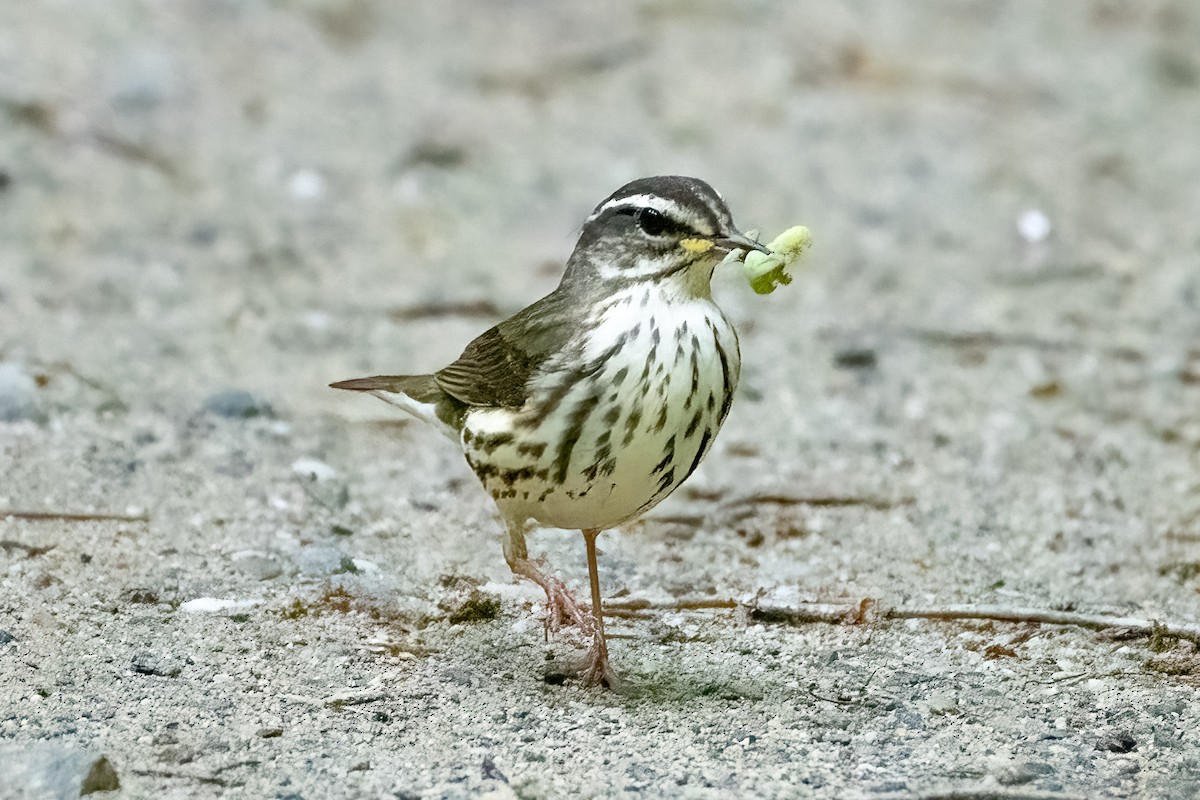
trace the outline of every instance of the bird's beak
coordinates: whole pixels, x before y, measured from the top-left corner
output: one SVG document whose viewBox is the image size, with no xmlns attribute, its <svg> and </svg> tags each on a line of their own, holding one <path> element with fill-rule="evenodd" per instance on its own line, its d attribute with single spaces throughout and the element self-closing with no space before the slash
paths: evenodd
<svg viewBox="0 0 1200 800">
<path fill-rule="evenodd" d="M 737 250 L 742 250 L 748 253 L 753 250 L 770 255 L 771 251 L 765 246 L 751 238 L 733 229 L 732 233 L 715 236 L 713 241 L 716 246 L 730 252 Z"/>
</svg>

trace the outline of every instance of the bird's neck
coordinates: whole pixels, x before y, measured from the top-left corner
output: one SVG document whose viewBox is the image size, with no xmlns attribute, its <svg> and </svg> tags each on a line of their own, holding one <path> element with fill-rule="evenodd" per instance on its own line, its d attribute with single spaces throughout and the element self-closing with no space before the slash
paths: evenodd
<svg viewBox="0 0 1200 800">
<path fill-rule="evenodd" d="M 610 264 L 590 264 L 587 269 L 568 269 L 559 288 L 568 288 L 578 296 L 590 296 L 597 302 L 620 295 L 627 296 L 649 295 L 661 302 L 686 302 L 698 300 L 711 301 L 711 278 L 716 266 L 715 262 L 697 262 L 675 270 L 658 260 L 642 259 L 636 265 L 623 267 Z"/>
</svg>

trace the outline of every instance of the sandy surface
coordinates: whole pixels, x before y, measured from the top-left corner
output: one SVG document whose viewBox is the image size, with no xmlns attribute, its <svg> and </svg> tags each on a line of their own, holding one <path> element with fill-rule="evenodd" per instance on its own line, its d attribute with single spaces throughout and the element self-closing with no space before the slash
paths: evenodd
<svg viewBox="0 0 1200 800">
<path fill-rule="evenodd" d="M 386 3 L 379 0 L 104 2 L 0 3 L 0 509 L 129 515 L 126 521 L 0 520 L 0 797 L 66 796 L 95 755 L 106 755 L 127 797 L 927 797 L 952 788 L 988 796 L 1185 798 L 1200 792 L 1200 657 L 1193 642 L 1068 626 L 885 619 L 883 608 L 983 604 L 1195 623 L 1200 599 L 1200 13 L 1188 2 L 684 3 Z M 501 556 L 494 510 L 452 445 L 378 402 L 324 389 L 332 379 L 442 367 L 475 334 L 550 289 L 589 208 L 628 178 L 673 171 L 707 178 L 724 193 L 744 229 L 809 224 L 818 242 L 798 282 L 763 299 L 730 274 L 715 289 L 742 332 L 744 379 L 724 433 L 692 481 L 641 524 L 601 537 L 604 592 L 664 604 L 675 598 L 878 604 L 860 624 L 785 624 L 738 609 L 650 611 L 612 621 L 614 657 L 628 688 L 617 695 L 561 679 L 584 645 L 570 634 L 543 641 L 537 592 L 512 580 Z M 587 579 L 579 534 L 544 531 L 532 543 L 573 586 Z"/>
</svg>

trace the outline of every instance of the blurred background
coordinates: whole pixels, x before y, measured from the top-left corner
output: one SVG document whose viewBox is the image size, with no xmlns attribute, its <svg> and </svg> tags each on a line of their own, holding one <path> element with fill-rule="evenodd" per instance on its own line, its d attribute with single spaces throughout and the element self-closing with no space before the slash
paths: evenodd
<svg viewBox="0 0 1200 800">
<path fill-rule="evenodd" d="M 1195 332 L 1195 251 L 1200 73 L 1195 46 L 1199 15 L 1186 3 L 934 2 L 902 7 L 887 3 L 657 2 L 607 3 L 387 3 L 369 0 L 77 4 L 44 0 L 0 9 L 2 338 L 9 360 L 73 361 L 86 341 L 104 342 L 86 357 L 94 378 L 120 373 L 131 403 L 148 394 L 182 404 L 197 375 L 265 391 L 287 406 L 330 409 L 342 401 L 317 389 L 345 372 L 442 364 L 487 318 L 458 323 L 395 318 L 422 304 L 452 304 L 497 318 L 552 288 L 582 219 L 595 203 L 626 180 L 646 174 L 683 173 L 706 178 L 725 194 L 742 226 L 770 232 L 803 221 L 818 235 L 811 276 L 792 292 L 759 302 L 733 287 L 722 298 L 748 320 L 825 313 L 827 323 L 870 330 L 887 322 L 982 327 L 1000 319 L 1019 330 L 1086 336 L 1131 316 L 1156 318 L 1130 336 Z"/>
<path fill-rule="evenodd" d="M 151 594 L 182 633 L 225 643 L 276 635 L 277 615 L 217 631 L 172 613 L 193 598 L 256 598 L 273 610 L 337 587 L 389 610 L 397 624 L 444 618 L 445 575 L 510 588 L 490 504 L 450 445 L 378 402 L 325 389 L 330 381 L 377 373 L 433 371 L 452 360 L 472 337 L 553 288 L 585 215 L 617 186 L 641 175 L 679 173 L 705 178 L 724 194 L 743 230 L 809 225 L 817 242 L 790 287 L 756 297 L 736 271 L 716 277 L 715 294 L 740 329 L 745 366 L 738 399 L 717 447 L 688 486 L 628 534 L 605 534 L 606 593 L 724 596 L 787 590 L 803 595 L 1081 606 L 1195 620 L 1200 596 L 1200 8 L 1183 0 L 836 2 L 637 0 L 631 2 L 303 0 L 181 0 L 170 2 L 36 0 L 0 3 L 0 508 L 147 514 L 149 524 L 48 526 L 8 519 L 2 539 L 56 548 L 33 559 L 7 547 L 0 618 L 34 660 L 75 676 L 77 690 L 54 689 L 41 722 L 109 691 L 76 662 L 101 624 L 118 648 L 143 639 L 125 613 Z M 1072 720 L 1089 704 L 1121 709 L 1143 744 L 1155 735 L 1140 716 L 1154 679 L 1093 697 L 998 704 L 922 751 L 892 745 L 896 719 L 869 711 L 849 729 L 884 737 L 835 754 L 895 775 L 929 762 L 954 775 L 963 741 L 994 745 L 1019 718 Z M 441 669 L 507 670 L 505 647 L 541 634 L 503 626 L 486 648 L 458 628 L 429 628 L 452 656 L 422 656 L 400 679 L 451 688 Z M 880 652 L 839 629 L 808 649 L 776 642 L 773 674 L 829 677 L 821 652 L 845 644 L 839 671 Z M 674 659 L 710 658 L 753 672 L 763 652 L 734 647 L 720 618 Z M 1157 779 L 1098 761 L 1071 765 L 1037 754 L 1097 790 L 1136 793 Z M 369 634 L 328 623 L 326 644 L 305 648 L 305 669 L 350 670 L 329 654 Z M 576 539 L 545 534 L 535 543 L 578 586 L 586 574 Z M 1057 653 L 1015 645 L 1029 676 L 1076 670 Z M 932 636 L 901 645 L 978 668 L 976 652 Z M 865 777 L 816 758 L 828 787 L 865 786 Z M 272 694 L 303 691 L 287 681 L 318 680 L 283 659 Z M 127 719 L 113 746 L 136 762 L 141 723 Z M 805 713 L 783 693 L 785 708 L 742 707 L 746 719 Z M 212 651 L 203 666 L 242 680 L 240 662 Z M 19 698 L 41 685 L 33 672 L 0 679 Z M 475 695 L 510 707 L 510 681 L 497 680 Z M 508 623 L 529 616 L 521 593 L 504 596 Z M 624 745 L 654 760 L 634 721 Z M 1139 661 L 1081 668 L 1142 675 Z M 862 665 L 885 688 L 896 665 Z M 1200 720 L 1193 698 L 1173 713 Z M 1091 732 L 1072 747 L 1092 753 Z"/>
</svg>

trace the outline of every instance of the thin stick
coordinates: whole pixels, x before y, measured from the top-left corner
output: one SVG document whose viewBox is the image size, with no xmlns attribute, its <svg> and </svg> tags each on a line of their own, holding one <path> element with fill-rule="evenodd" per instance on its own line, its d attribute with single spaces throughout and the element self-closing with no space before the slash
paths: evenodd
<svg viewBox="0 0 1200 800">
<path fill-rule="evenodd" d="M 1074 625 L 1095 630 L 1124 629 L 1143 636 L 1164 636 L 1192 641 L 1200 643 L 1200 624 L 1192 622 L 1162 621 L 1136 618 L 1029 608 L 982 605 L 949 605 L 940 607 L 918 608 L 894 608 L 887 611 L 884 616 L 893 619 L 914 619 L 955 620 L 978 619 L 1010 622 L 1058 625 Z"/>
<path fill-rule="evenodd" d="M 727 504 L 732 507 L 747 505 L 807 506 L 833 508 L 841 508 L 861 506 L 875 510 L 884 511 L 904 506 L 912 505 L 916 502 L 914 497 L 902 497 L 894 500 L 880 497 L 860 496 L 818 495 L 800 496 L 770 493 L 759 493 L 733 500 Z"/>
<path fill-rule="evenodd" d="M 94 521 L 143 522 L 149 522 L 151 518 L 147 514 L 135 515 L 130 515 L 99 513 L 79 513 L 65 512 L 8 510 L 0 509 L 0 519 L 9 518 L 38 521 L 47 521 L 51 520 L 75 522 Z"/>
<path fill-rule="evenodd" d="M 733 609 L 739 606 L 736 600 L 721 598 L 682 598 L 664 602 L 658 602 L 640 598 L 627 600 L 610 600 L 605 602 L 603 611 L 607 614 L 611 611 L 635 612 L 652 609 L 663 610 Z"/>
<path fill-rule="evenodd" d="M 1084 800 L 1082 795 L 1067 793 L 994 787 L 963 787 L 914 793 L 909 792 L 877 794 L 868 795 L 873 800 Z"/>
<path fill-rule="evenodd" d="M 1005 334 L 987 330 L 960 332 L 917 328 L 904 328 L 902 333 L 918 340 L 937 345 L 965 348 L 996 348 L 1005 347 L 1026 348 L 1046 351 L 1077 352 L 1094 349 L 1086 343 L 1066 340 L 1054 340 L 1023 333 Z M 1097 348 L 1104 354 L 1123 361 L 1140 362 L 1145 360 L 1145 355 L 1131 347 L 1116 346 Z"/>
<path fill-rule="evenodd" d="M 795 606 L 789 606 L 758 603 L 749 606 L 751 617 L 761 622 L 794 624 L 823 623 L 842 625 L 851 625 L 864 623 L 876 602 L 870 598 L 865 598 L 856 603 L 837 604 L 831 603 L 806 603 Z"/>
<path fill-rule="evenodd" d="M 924 619 L 945 621 L 976 620 L 1053 625 L 1073 625 L 1094 630 L 1122 629 L 1138 636 L 1166 636 L 1200 643 L 1200 623 L 1060 611 L 1039 608 L 960 604 L 928 607 L 893 608 L 884 610 L 881 615 L 885 619 Z M 754 620 L 771 623 L 798 624 L 820 623 L 846 625 L 861 624 L 868 621 L 878 604 L 873 598 L 865 598 L 858 602 L 844 603 L 803 603 L 790 606 L 757 601 L 745 605 Z M 610 600 L 605 605 L 605 613 L 614 612 L 613 616 L 624 616 L 650 610 L 734 609 L 742 605 L 732 599 L 716 598 L 681 598 L 664 602 L 639 598 L 626 600 Z"/>
</svg>

